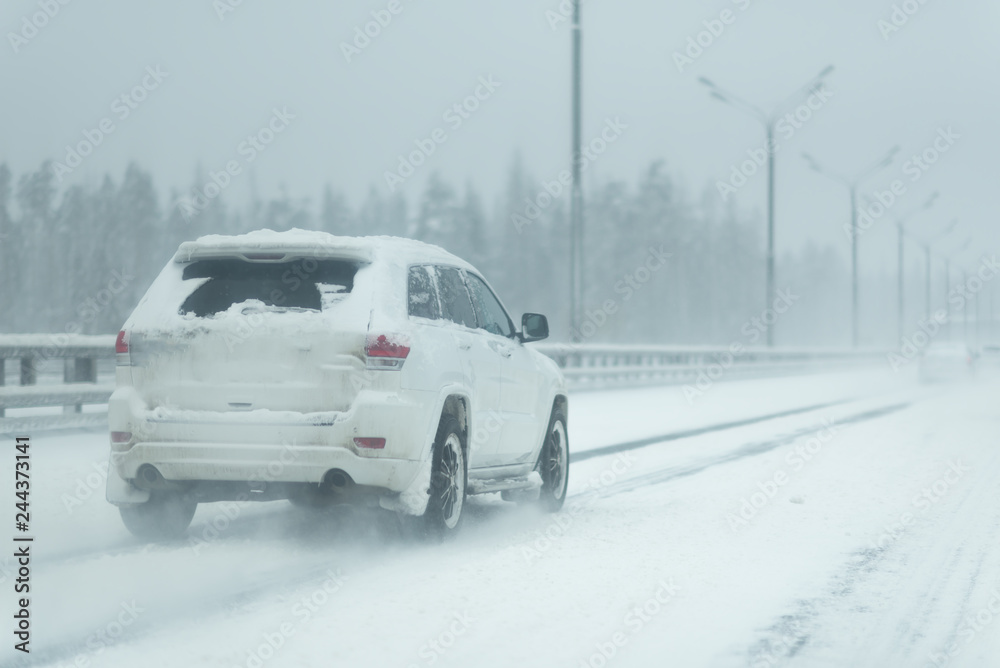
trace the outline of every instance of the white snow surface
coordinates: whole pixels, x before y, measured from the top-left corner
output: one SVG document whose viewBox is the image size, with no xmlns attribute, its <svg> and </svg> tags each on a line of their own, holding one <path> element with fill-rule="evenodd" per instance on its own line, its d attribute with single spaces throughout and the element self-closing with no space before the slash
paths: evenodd
<svg viewBox="0 0 1000 668">
<path fill-rule="evenodd" d="M 465 267 L 469 267 L 468 263 L 438 246 L 420 241 L 401 237 L 383 236 L 354 237 L 333 235 L 325 232 L 294 228 L 286 231 L 262 229 L 239 235 L 205 235 L 193 241 L 182 243 L 174 257 L 176 262 L 186 262 L 197 257 L 222 253 L 229 254 L 245 251 L 261 252 L 274 251 L 284 251 L 304 257 L 360 257 L 368 260 L 393 258 L 403 263 L 416 262 L 432 262 Z"/>
<path fill-rule="evenodd" d="M 813 376 L 719 383 L 691 406 L 678 387 L 585 393 L 571 397 L 569 427 L 574 452 L 827 403 L 823 408 L 574 462 L 566 508 L 555 516 L 501 502 L 495 495 L 470 500 L 462 535 L 439 545 L 401 538 L 390 515 L 308 513 L 286 504 L 213 504 L 200 507 L 186 541 L 144 546 L 130 537 L 102 495 L 107 449 L 104 433 L 38 434 L 32 438 L 32 654 L 22 657 L 9 640 L 0 650 L 0 665 L 129 667 L 524 666 L 997 666 L 1000 657 L 1000 379 L 982 376 L 961 384 L 925 386 L 887 371 L 851 371 Z M 13 481 L 12 439 L 6 438 L 8 455 L 0 459 L 0 478 Z M 0 556 L 0 586 L 11 591 L 12 559 Z"/>
</svg>

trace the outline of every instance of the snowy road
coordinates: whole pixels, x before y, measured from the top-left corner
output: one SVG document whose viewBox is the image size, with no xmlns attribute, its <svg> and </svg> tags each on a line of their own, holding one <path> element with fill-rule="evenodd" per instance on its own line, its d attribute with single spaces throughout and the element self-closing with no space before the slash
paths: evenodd
<svg viewBox="0 0 1000 668">
<path fill-rule="evenodd" d="M 357 512 L 326 517 L 305 513 L 285 503 L 201 507 L 186 542 L 144 547 L 130 538 L 103 497 L 104 434 L 34 435 L 33 446 L 32 653 L 27 661 L 8 642 L 0 650 L 2 666 L 513 666 L 1000 666 L 1000 379 L 982 377 L 964 384 L 919 386 L 908 376 L 879 371 L 853 371 L 819 376 L 719 383 L 690 403 L 678 387 L 586 393 L 571 399 L 570 438 L 574 453 L 567 507 L 554 517 L 487 497 L 473 501 L 462 536 L 446 545 L 413 544 L 400 538 L 391 519 Z M 1 558 L 6 619 L 10 620 L 12 563 Z M 10 482 L 13 456 L 3 457 L 0 476 Z"/>
</svg>

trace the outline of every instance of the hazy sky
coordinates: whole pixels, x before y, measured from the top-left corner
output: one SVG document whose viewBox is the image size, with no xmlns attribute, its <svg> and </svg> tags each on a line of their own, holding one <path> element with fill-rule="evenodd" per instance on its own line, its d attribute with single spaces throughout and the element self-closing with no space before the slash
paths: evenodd
<svg viewBox="0 0 1000 668">
<path fill-rule="evenodd" d="M 248 157 L 263 195 L 285 187 L 291 195 L 318 201 L 324 182 L 334 183 L 357 205 L 371 185 L 388 191 L 383 174 L 439 127 L 448 138 L 402 187 L 413 203 L 432 169 L 459 185 L 469 179 L 491 198 L 502 185 L 513 154 L 519 149 L 530 172 L 539 180 L 554 178 L 569 163 L 569 22 L 552 25 L 560 0 L 509 0 L 487 3 L 464 0 L 399 0 L 399 13 L 348 63 L 342 49 L 390 0 L 269 3 L 245 1 L 220 16 L 220 8 L 238 0 L 186 2 L 70 1 L 60 9 L 29 41 L 12 44 L 10 33 L 22 34 L 24 17 L 39 13 L 39 0 L 8 0 L 0 11 L 2 90 L 0 157 L 18 174 L 48 159 L 65 161 L 67 144 L 75 144 L 107 118 L 115 129 L 65 180 L 96 181 L 109 171 L 118 179 L 129 159 L 152 171 L 161 187 L 189 188 L 196 164 L 217 172 L 233 159 L 243 168 L 224 196 L 235 205 L 245 202 L 250 181 Z M 892 19 L 894 1 L 715 0 L 711 1 L 591 0 L 585 2 L 585 140 L 599 136 L 608 118 L 628 126 L 589 171 L 590 182 L 619 177 L 632 182 L 653 159 L 665 158 L 671 173 L 697 192 L 727 177 L 749 150 L 763 146 L 763 130 L 755 120 L 710 98 L 697 77 L 706 77 L 769 110 L 829 64 L 837 66 L 826 86 L 831 95 L 778 151 L 777 239 L 780 251 L 810 242 L 847 244 L 841 227 L 850 213 L 845 189 L 807 169 L 799 154 L 806 149 L 834 171 L 856 174 L 898 143 L 903 148 L 894 165 L 869 182 L 866 193 L 900 179 L 907 189 L 891 213 L 907 213 L 937 189 L 942 195 L 934 210 L 913 219 L 914 232 L 937 230 L 957 216 L 961 226 L 940 245 L 946 251 L 973 236 L 977 250 L 994 250 L 1000 239 L 993 217 L 1000 128 L 1000 97 L 993 85 L 1000 66 L 1000 5 L 993 0 L 928 1 L 899 29 L 885 38 L 877 22 Z M 884 218 L 861 242 L 866 267 L 894 269 L 893 232 Z M 729 25 L 680 73 L 673 56 L 726 9 Z M 916 181 L 903 164 L 950 128 L 954 145 Z M 482 76 L 500 83 L 458 126 L 447 110 L 476 91 Z M 766 179 L 762 170 L 734 195 L 741 209 L 764 211 Z M 261 152 L 241 143 L 271 123 L 274 108 L 294 114 Z M 116 100 L 144 82 L 147 87 L 130 106 Z M 150 66 L 167 74 L 159 83 L 145 73 Z"/>
</svg>

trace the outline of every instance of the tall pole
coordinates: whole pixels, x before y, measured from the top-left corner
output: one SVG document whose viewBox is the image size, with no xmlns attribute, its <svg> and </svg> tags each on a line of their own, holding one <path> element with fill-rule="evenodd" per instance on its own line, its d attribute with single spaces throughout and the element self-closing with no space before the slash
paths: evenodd
<svg viewBox="0 0 1000 668">
<path fill-rule="evenodd" d="M 766 274 L 766 293 L 765 306 L 769 309 L 773 308 L 774 294 L 775 261 L 774 234 L 775 210 L 775 160 L 774 141 L 774 124 L 770 122 L 767 126 L 767 141 L 766 148 L 768 155 L 768 210 Z M 767 327 L 766 334 L 766 342 L 768 347 L 774 347 L 774 327 Z"/>
<path fill-rule="evenodd" d="M 852 346 L 856 348 L 859 344 L 859 292 L 858 269 L 858 239 L 859 235 L 857 197 L 858 190 L 864 181 L 872 176 L 877 172 L 891 164 L 900 147 L 895 145 L 886 156 L 870 168 L 851 180 L 827 171 L 808 153 L 803 153 L 803 157 L 813 170 L 830 178 L 847 187 L 850 195 L 851 219 L 850 227 L 852 288 Z"/>
<path fill-rule="evenodd" d="M 898 326 L 897 328 L 899 340 L 903 340 L 904 320 L 904 229 L 902 224 L 898 223 L 898 284 L 897 291 L 898 303 L 897 314 Z"/>
<path fill-rule="evenodd" d="M 756 106 L 721 88 L 705 77 L 700 77 L 699 81 L 710 89 L 713 97 L 755 117 L 765 128 L 767 141 L 765 148 L 768 154 L 767 227 L 765 309 L 772 309 L 775 296 L 775 246 L 774 242 L 775 214 L 775 148 L 774 135 L 777 123 L 782 120 L 781 111 L 788 108 L 789 104 L 798 101 L 804 93 L 812 94 L 818 89 L 823 79 L 835 69 L 830 65 L 824 69 L 805 86 L 799 90 L 769 115 Z M 774 344 L 774 326 L 766 329 L 766 345 L 771 348 Z"/>
<path fill-rule="evenodd" d="M 902 340 L 904 331 L 905 309 L 905 243 L 906 231 L 903 223 L 915 213 L 931 208 L 939 197 L 939 191 L 934 191 L 921 207 L 910 214 L 896 220 L 898 235 L 898 285 L 897 289 L 898 305 L 897 311 L 898 329 L 898 338 Z M 928 278 L 927 313 L 927 318 L 930 319 L 930 312 L 929 280 Z M 927 249 L 929 263 L 929 245 Z"/>
<path fill-rule="evenodd" d="M 856 348 L 859 342 L 859 326 L 858 281 L 858 236 L 857 213 L 857 189 L 855 185 L 852 185 L 850 190 L 851 210 L 851 247 L 852 269 L 852 346 Z"/>
<path fill-rule="evenodd" d="M 572 175 L 570 249 L 570 316 L 572 337 L 575 343 L 580 341 L 579 327 L 581 322 L 580 313 L 582 306 L 582 275 L 583 201 L 581 177 L 582 159 L 581 67 L 581 0 L 574 0 L 572 51 L 573 66 L 572 105 Z"/>
</svg>

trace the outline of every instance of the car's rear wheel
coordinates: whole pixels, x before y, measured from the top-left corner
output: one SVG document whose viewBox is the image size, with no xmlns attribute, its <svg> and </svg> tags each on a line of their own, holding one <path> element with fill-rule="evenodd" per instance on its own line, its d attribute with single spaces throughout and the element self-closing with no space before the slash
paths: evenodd
<svg viewBox="0 0 1000 668">
<path fill-rule="evenodd" d="M 184 495 L 176 493 L 153 491 L 147 503 L 120 506 L 119 511 L 124 524 L 130 533 L 143 540 L 168 540 L 183 535 L 189 526 L 197 508 L 197 502 Z"/>
<path fill-rule="evenodd" d="M 451 416 L 444 416 L 439 427 L 433 451 L 429 503 L 423 518 L 424 529 L 430 536 L 444 536 L 456 533 L 462 523 L 467 487 L 467 468 L 464 450 L 464 436 L 459 421 Z"/>
<path fill-rule="evenodd" d="M 560 407 L 553 411 L 546 437 L 535 469 L 542 478 L 542 485 L 539 495 L 539 502 L 543 508 L 551 512 L 559 511 L 564 503 L 568 484 L 569 462 L 569 451 L 565 412 Z"/>
</svg>

